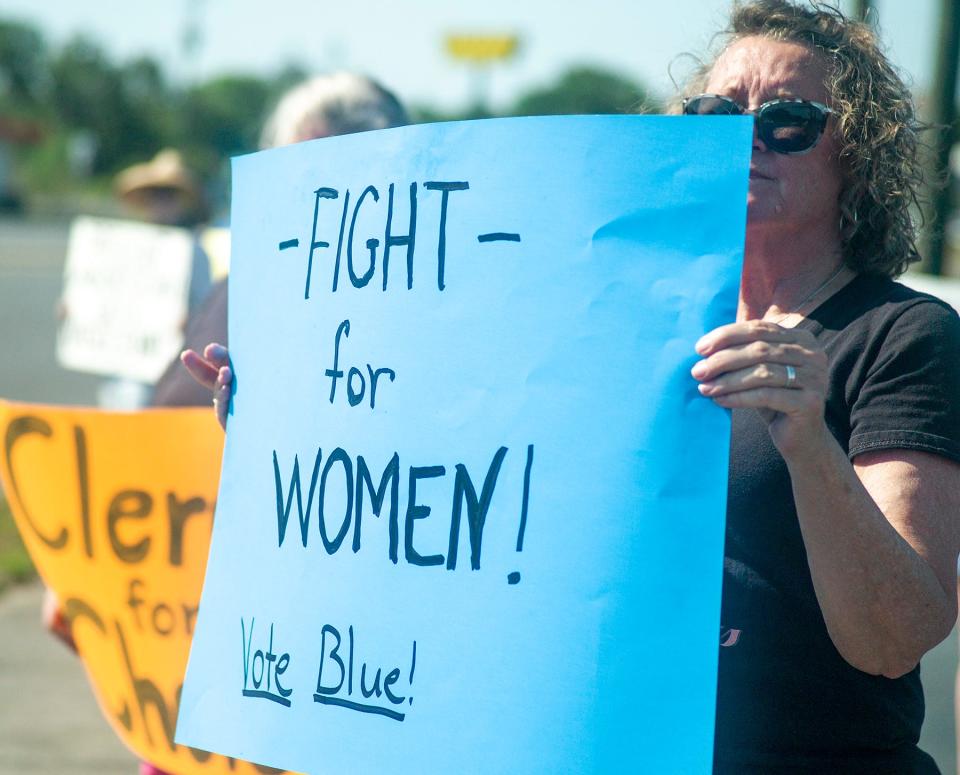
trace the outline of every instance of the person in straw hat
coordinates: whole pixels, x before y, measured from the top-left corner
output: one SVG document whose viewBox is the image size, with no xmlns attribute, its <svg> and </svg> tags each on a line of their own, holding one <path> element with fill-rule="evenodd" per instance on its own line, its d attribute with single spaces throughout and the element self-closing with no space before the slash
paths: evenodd
<svg viewBox="0 0 960 775">
<path fill-rule="evenodd" d="M 204 222 L 208 216 L 206 200 L 198 180 L 184 162 L 180 153 L 174 149 L 163 149 L 150 161 L 133 165 L 119 173 L 115 181 L 115 188 L 118 198 L 142 219 L 153 224 L 194 228 Z"/>
<path fill-rule="evenodd" d="M 211 288 L 210 267 L 208 257 L 200 245 L 199 228 L 208 218 L 208 207 L 203 189 L 197 177 L 188 167 L 179 151 L 168 148 L 160 151 L 151 160 L 133 165 L 121 171 L 115 178 L 114 189 L 118 199 L 136 219 L 155 225 L 188 229 L 193 232 L 193 255 L 191 263 L 188 297 L 188 315 L 197 309 Z M 110 377 L 98 387 L 98 405 L 110 409 L 138 409 L 148 404 L 154 386 L 123 377 Z"/>
</svg>

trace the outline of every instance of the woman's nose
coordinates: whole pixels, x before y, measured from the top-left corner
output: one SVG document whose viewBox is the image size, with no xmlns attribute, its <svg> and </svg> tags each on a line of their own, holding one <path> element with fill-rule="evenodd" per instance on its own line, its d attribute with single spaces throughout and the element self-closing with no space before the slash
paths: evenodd
<svg viewBox="0 0 960 775">
<path fill-rule="evenodd" d="M 752 149 L 755 151 L 759 151 L 764 152 L 768 150 L 767 146 L 759 135 L 756 117 L 754 115 L 753 128 L 753 142 Z"/>
</svg>

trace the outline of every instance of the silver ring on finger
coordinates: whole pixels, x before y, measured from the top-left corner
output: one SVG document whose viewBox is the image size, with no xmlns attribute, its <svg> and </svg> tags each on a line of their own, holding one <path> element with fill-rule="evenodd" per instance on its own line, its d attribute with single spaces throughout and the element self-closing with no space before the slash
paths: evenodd
<svg viewBox="0 0 960 775">
<path fill-rule="evenodd" d="M 797 373 L 795 367 L 791 365 L 785 365 L 786 375 L 786 388 L 795 388 L 797 381 Z"/>
</svg>

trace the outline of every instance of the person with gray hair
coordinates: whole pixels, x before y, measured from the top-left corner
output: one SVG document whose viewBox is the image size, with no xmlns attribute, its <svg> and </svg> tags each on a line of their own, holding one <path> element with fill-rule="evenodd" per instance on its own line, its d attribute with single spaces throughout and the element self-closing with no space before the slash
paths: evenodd
<svg viewBox="0 0 960 775">
<path fill-rule="evenodd" d="M 399 101 L 391 92 L 369 78 L 344 72 L 313 77 L 294 87 L 282 97 L 266 122 L 261 139 L 261 147 L 270 148 L 319 138 L 398 126 L 408 123 L 407 114 Z M 151 406 L 209 406 L 211 390 L 218 378 L 229 386 L 231 378 L 226 347 L 218 343 L 227 341 L 227 284 L 225 279 L 215 284 L 195 313 L 191 315 L 185 332 L 183 361 L 195 376 L 185 371 L 178 358 L 170 364 L 155 386 Z M 76 651 L 71 625 L 59 600 L 48 590 L 43 601 L 42 616 L 46 628 L 72 650 Z M 140 775 L 169 775 L 152 764 L 143 760 L 140 764 Z M 224 424 L 227 400 L 215 401 L 218 416 Z M 205 346 L 202 357 L 194 350 Z"/>
<path fill-rule="evenodd" d="M 292 88 L 282 96 L 265 123 L 260 142 L 261 148 L 267 149 L 309 140 L 405 125 L 409 122 L 406 111 L 395 95 L 376 81 L 364 76 L 342 71 L 313 77 Z M 227 341 L 227 287 L 224 279 L 215 285 L 206 302 L 188 324 L 184 342 L 183 362 L 188 368 L 195 367 L 203 378 L 199 383 L 184 371 L 179 361 L 172 362 L 155 387 L 153 406 L 200 406 L 209 404 L 211 388 L 216 381 L 218 369 L 227 368 Z M 220 401 L 217 409 L 224 422 L 227 401 Z"/>
<path fill-rule="evenodd" d="M 311 78 L 288 91 L 276 105 L 261 134 L 260 145 L 262 149 L 276 147 L 318 138 L 400 126 L 410 123 L 407 114 L 397 98 L 380 84 L 362 75 L 340 71 Z"/>
</svg>

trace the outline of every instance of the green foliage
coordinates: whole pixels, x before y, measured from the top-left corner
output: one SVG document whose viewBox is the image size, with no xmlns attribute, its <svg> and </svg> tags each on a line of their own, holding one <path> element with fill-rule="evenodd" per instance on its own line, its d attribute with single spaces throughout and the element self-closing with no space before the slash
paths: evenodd
<svg viewBox="0 0 960 775">
<path fill-rule="evenodd" d="M 602 114 L 615 114 L 639 112 L 649 112 L 653 107 L 653 101 L 639 84 L 614 73 L 597 68 L 581 66 L 570 69 L 553 85 L 534 90 L 517 100 L 510 112 L 515 115 Z"/>
<path fill-rule="evenodd" d="M 0 494 L 0 591 L 12 583 L 28 580 L 36 575 L 32 564 L 21 541 L 7 503 Z"/>
<path fill-rule="evenodd" d="M 613 114 L 657 112 L 661 107 L 640 84 L 608 70 L 586 66 L 576 66 L 563 73 L 555 83 L 531 90 L 503 111 L 492 111 L 482 105 L 474 105 L 463 110 L 450 112 L 423 105 L 414 106 L 411 112 L 417 122 L 429 122 L 508 116 L 581 114 Z"/>
<path fill-rule="evenodd" d="M 135 63 L 127 68 L 113 66 L 97 44 L 80 36 L 67 43 L 51 62 L 53 105 L 62 124 L 73 129 L 89 130 L 97 140 L 93 166 L 93 173 L 112 173 L 124 166 L 148 158 L 160 148 L 163 140 L 162 127 L 157 125 L 157 115 L 164 97 L 162 93 L 143 94 L 144 84 L 150 80 L 143 75 L 154 69 L 159 73 L 159 67 Z"/>
<path fill-rule="evenodd" d="M 17 22 L 0 20 L 0 94 L 15 107 L 29 106 L 40 102 L 48 77 L 45 42 L 39 32 L 31 26 Z"/>
<path fill-rule="evenodd" d="M 409 108 L 409 114 L 413 123 L 431 123 L 452 120 L 453 118 L 451 114 L 431 106 L 417 104 Z"/>
<path fill-rule="evenodd" d="M 71 182 L 66 172 L 69 168 L 68 136 L 66 131 L 48 126 L 42 143 L 21 149 L 19 153 L 19 181 L 28 190 L 58 194 L 70 189 Z"/>
<path fill-rule="evenodd" d="M 222 158 L 255 149 L 263 118 L 270 96 L 269 85 L 259 78 L 248 76 L 224 76 L 191 89 L 186 95 L 183 103 L 184 141 L 190 143 L 198 151 L 202 149 L 213 157 Z"/>
<path fill-rule="evenodd" d="M 147 56 L 120 63 L 112 61 L 97 41 L 80 36 L 50 50 L 40 32 L 26 24 L 0 19 L 0 113 L 42 128 L 43 142 L 32 146 L 26 141 L 16 149 L 20 186 L 50 202 L 82 192 L 109 191 L 111 178 L 125 166 L 146 160 L 163 147 L 177 147 L 205 181 L 225 188 L 228 157 L 256 150 L 260 130 L 270 110 L 284 92 L 309 74 L 301 67 L 289 63 L 270 77 L 229 74 L 183 88 L 169 83 L 160 64 Z M 632 112 L 639 105 L 650 106 L 649 98 L 639 84 L 609 71 L 588 67 L 572 68 L 555 83 L 531 91 L 499 115 Z M 454 112 L 419 105 L 412 110 L 415 121 L 432 121 L 488 117 L 499 114 L 480 104 Z M 84 163 L 86 146 L 94 148 L 90 163 Z"/>
</svg>

